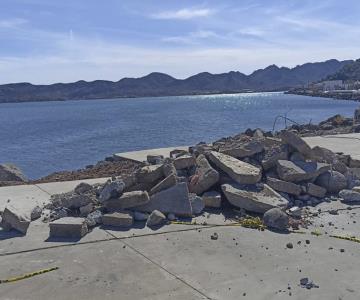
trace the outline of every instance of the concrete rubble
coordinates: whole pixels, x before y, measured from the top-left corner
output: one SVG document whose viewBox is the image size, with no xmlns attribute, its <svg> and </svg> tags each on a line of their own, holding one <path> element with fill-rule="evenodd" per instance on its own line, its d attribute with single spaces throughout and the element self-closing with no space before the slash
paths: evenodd
<svg viewBox="0 0 360 300">
<path fill-rule="evenodd" d="M 302 221 L 304 207 L 314 207 L 323 202 L 335 198 L 351 204 L 360 201 L 360 162 L 348 156 L 319 147 L 312 148 L 298 135 L 296 125 L 292 127 L 275 134 L 267 132 L 249 130 L 233 137 L 224 138 L 209 144 L 201 143 L 184 150 L 172 151 L 170 159 L 159 155 L 149 155 L 144 163 L 127 176 L 114 177 L 103 184 L 90 185 L 82 182 L 71 192 L 51 196 L 51 204 L 34 209 L 31 217 L 22 216 L 20 212 L 8 205 L 2 215 L 2 226 L 6 229 L 15 229 L 25 234 L 31 221 L 40 217 L 43 207 L 50 211 L 47 217 L 42 216 L 42 220 L 49 223 L 51 237 L 81 237 L 97 225 L 131 228 L 137 222 L 143 222 L 148 226 L 162 225 L 181 218 L 190 218 L 207 211 L 229 208 L 240 211 L 242 215 L 248 214 L 261 217 L 265 225 L 276 230 L 286 230 L 294 220 Z"/>
</svg>

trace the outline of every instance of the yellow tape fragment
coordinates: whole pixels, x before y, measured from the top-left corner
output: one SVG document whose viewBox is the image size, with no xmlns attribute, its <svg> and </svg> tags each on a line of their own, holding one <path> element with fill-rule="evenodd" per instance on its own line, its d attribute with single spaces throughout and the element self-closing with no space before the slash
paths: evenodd
<svg viewBox="0 0 360 300">
<path fill-rule="evenodd" d="M 13 277 L 6 279 L 0 280 L 0 283 L 9 283 L 14 282 L 25 279 L 38 275 L 53 271 L 59 269 L 59 267 L 51 267 L 53 268 L 44 269 L 34 272 L 25 274 L 20 276 L 14 277 Z"/>
<path fill-rule="evenodd" d="M 359 238 L 351 237 L 342 236 L 336 235 L 330 235 L 330 237 L 341 239 L 351 241 L 353 242 L 360 243 L 360 239 Z"/>
</svg>

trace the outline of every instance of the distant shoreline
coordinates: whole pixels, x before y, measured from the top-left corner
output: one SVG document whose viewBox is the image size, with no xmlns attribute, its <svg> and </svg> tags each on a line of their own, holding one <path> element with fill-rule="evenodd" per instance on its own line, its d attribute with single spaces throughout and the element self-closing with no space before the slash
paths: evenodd
<svg viewBox="0 0 360 300">
<path fill-rule="evenodd" d="M 85 98 L 71 99 L 37 100 L 30 100 L 5 102 L 0 100 L 0 104 L 22 104 L 26 103 L 53 102 L 57 102 L 80 101 L 86 101 L 103 100 L 101 101 L 113 100 L 120 99 L 118 100 L 127 99 L 132 99 L 151 98 L 174 97 L 208 96 L 219 95 L 229 95 L 246 94 L 269 93 L 287 93 L 287 91 L 282 90 L 280 91 L 252 91 L 230 92 L 225 92 L 203 93 L 186 94 L 180 95 L 160 95 L 156 96 L 152 95 L 146 96 L 122 96 L 103 98 L 104 97 L 94 98 Z"/>
<path fill-rule="evenodd" d="M 330 92 L 326 93 L 303 89 L 298 89 L 294 90 L 286 91 L 285 94 L 294 95 L 307 96 L 314 97 L 329 98 L 329 99 L 353 101 L 360 102 L 360 94 L 351 93 L 347 92 Z"/>
</svg>

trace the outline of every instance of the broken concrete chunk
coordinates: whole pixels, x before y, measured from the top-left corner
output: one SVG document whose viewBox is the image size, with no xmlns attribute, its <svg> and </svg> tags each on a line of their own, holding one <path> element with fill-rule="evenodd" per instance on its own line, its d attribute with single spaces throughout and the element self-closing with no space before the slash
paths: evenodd
<svg viewBox="0 0 360 300">
<path fill-rule="evenodd" d="M 324 188 L 330 193 L 338 193 L 341 189 L 346 189 L 347 185 L 347 181 L 346 177 L 342 174 L 336 171 L 328 171 L 318 177 L 315 182 L 318 185 Z"/>
<path fill-rule="evenodd" d="M 339 192 L 339 196 L 343 199 L 344 202 L 360 202 L 360 193 L 355 191 L 351 190 L 344 189 Z"/>
<path fill-rule="evenodd" d="M 150 227 L 162 224 L 163 223 L 166 221 L 166 216 L 161 212 L 157 210 L 154 210 L 149 216 L 146 223 L 146 226 Z"/>
<path fill-rule="evenodd" d="M 101 211 L 100 210 L 96 210 L 87 215 L 86 220 L 85 220 L 88 226 L 92 227 L 98 225 L 98 224 L 102 224 L 102 215 L 103 215 Z"/>
<path fill-rule="evenodd" d="M 262 166 L 264 170 L 268 170 L 274 167 L 276 164 L 278 160 L 287 160 L 288 156 L 288 146 L 286 145 L 280 145 L 275 143 L 274 145 L 270 145 L 265 147 L 265 149 L 261 162 Z"/>
<path fill-rule="evenodd" d="M 285 181 L 270 177 L 267 177 L 267 184 L 276 191 L 285 193 L 297 196 L 302 192 L 301 186 L 290 182 Z"/>
<path fill-rule="evenodd" d="M 239 145 L 229 146 L 226 148 L 220 149 L 220 152 L 233 157 L 238 158 L 243 158 L 251 156 L 257 153 L 259 153 L 263 151 L 264 147 L 264 143 L 258 140 L 250 140 L 250 141 L 242 143 Z"/>
<path fill-rule="evenodd" d="M 176 169 L 176 170 L 180 170 L 189 168 L 195 165 L 196 162 L 194 157 L 191 155 L 182 155 L 182 156 L 175 158 L 173 162 Z"/>
<path fill-rule="evenodd" d="M 169 188 L 177 184 L 177 177 L 175 174 L 171 174 L 161 181 L 150 190 L 149 194 L 151 195 L 161 191 Z"/>
<path fill-rule="evenodd" d="M 93 211 L 94 207 L 93 203 L 90 203 L 86 205 L 79 208 L 80 214 L 80 216 L 85 217 Z"/>
<path fill-rule="evenodd" d="M 78 194 L 81 194 L 91 191 L 93 188 L 90 184 L 83 182 L 80 183 L 80 184 L 75 187 L 74 192 Z"/>
<path fill-rule="evenodd" d="M 125 183 L 121 180 L 117 179 L 117 180 L 111 182 L 107 182 L 104 186 L 100 193 L 99 197 L 99 201 L 103 203 L 104 202 L 112 198 L 115 198 L 120 197 L 125 187 Z"/>
<path fill-rule="evenodd" d="M 14 229 L 22 233 L 22 234 L 26 234 L 27 231 L 30 224 L 30 220 L 17 209 L 14 207 L 10 205 L 8 205 L 5 209 L 2 215 L 2 226 L 5 227 Z"/>
<path fill-rule="evenodd" d="M 147 162 L 154 165 L 157 164 L 161 164 L 163 162 L 164 158 L 164 156 L 162 155 L 155 155 L 157 154 L 153 155 L 149 154 L 148 156 L 147 154 Z"/>
<path fill-rule="evenodd" d="M 205 204 L 202 198 L 202 197 L 195 195 L 197 194 L 191 193 L 190 192 L 189 197 L 192 208 L 192 212 L 194 215 L 198 215 L 199 214 L 204 210 L 205 206 Z"/>
<path fill-rule="evenodd" d="M 202 195 L 202 198 L 205 204 L 205 207 L 220 208 L 221 206 L 221 194 L 218 192 L 214 191 L 210 191 L 208 192 L 207 192 Z"/>
<path fill-rule="evenodd" d="M 128 227 L 132 226 L 133 222 L 133 217 L 130 213 L 126 212 L 113 212 L 115 213 L 105 214 L 102 217 L 102 221 L 103 225 L 109 226 L 120 227 Z"/>
<path fill-rule="evenodd" d="M 116 211 L 123 210 L 128 208 L 132 208 L 148 203 L 150 200 L 148 193 L 145 191 L 133 191 L 131 192 L 127 192 L 123 194 L 120 198 L 115 199 L 111 199 L 105 202 L 104 204 L 107 209 L 111 211 Z"/>
<path fill-rule="evenodd" d="M 232 179 L 241 184 L 253 184 L 259 182 L 261 178 L 261 169 L 249 164 L 239 160 L 231 156 L 224 154 L 218 152 L 212 151 L 209 156 L 210 160 L 220 169 L 229 175 Z"/>
<path fill-rule="evenodd" d="M 312 183 L 308 183 L 306 186 L 306 192 L 310 195 L 319 198 L 321 198 L 325 197 L 326 191 L 326 189 L 320 186 L 316 185 Z"/>
<path fill-rule="evenodd" d="M 219 173 L 214 169 L 213 169 L 204 155 L 199 155 L 196 160 L 197 167 L 195 173 L 196 174 L 192 176 L 190 183 L 189 188 L 192 193 L 201 194 L 206 191 L 214 185 L 219 181 Z"/>
<path fill-rule="evenodd" d="M 264 213 L 263 219 L 264 223 L 267 227 L 282 231 L 283 231 L 287 230 L 289 223 L 289 219 L 288 215 L 279 208 L 272 208 Z"/>
<path fill-rule="evenodd" d="M 330 169 L 330 165 L 322 163 L 314 162 L 308 162 L 298 161 L 294 162 L 283 160 L 279 160 L 277 163 L 277 171 L 280 178 L 285 181 L 296 182 L 306 181 L 313 179 L 317 177 L 321 174 L 324 173 Z"/>
<path fill-rule="evenodd" d="M 158 165 L 152 165 L 143 167 L 137 172 L 136 176 L 139 183 L 153 183 L 163 177 L 163 172 L 162 165 L 160 164 Z"/>
<path fill-rule="evenodd" d="M 84 218 L 65 217 L 49 223 L 50 231 L 50 237 L 76 238 L 80 238 L 84 236 L 88 231 L 87 224 Z"/>
<path fill-rule="evenodd" d="M 168 161 L 164 163 L 163 168 L 163 172 L 165 176 L 166 177 L 167 177 L 173 174 L 176 175 L 177 173 L 177 171 L 172 161 Z"/>
<path fill-rule="evenodd" d="M 281 138 L 284 143 L 288 144 L 294 148 L 306 157 L 310 158 L 312 154 L 312 151 L 310 146 L 300 137 L 294 133 L 290 131 L 283 131 L 281 134 Z"/>
<path fill-rule="evenodd" d="M 150 202 L 144 205 L 136 207 L 136 211 L 146 212 L 150 213 L 155 210 L 158 210 L 166 214 L 170 213 L 174 213 L 175 215 L 188 217 L 192 216 L 192 210 L 189 198 L 189 193 L 188 188 L 186 183 L 178 183 L 178 184 L 168 189 L 159 192 L 155 194 L 150 197 Z"/>
<path fill-rule="evenodd" d="M 228 201 L 233 205 L 237 207 L 242 208 L 248 211 L 260 213 L 264 213 L 268 210 L 275 207 L 285 207 L 288 205 L 288 201 L 283 197 L 272 189 L 266 184 L 257 186 L 244 186 L 236 184 L 225 184 L 221 186 L 224 194 Z"/>
</svg>

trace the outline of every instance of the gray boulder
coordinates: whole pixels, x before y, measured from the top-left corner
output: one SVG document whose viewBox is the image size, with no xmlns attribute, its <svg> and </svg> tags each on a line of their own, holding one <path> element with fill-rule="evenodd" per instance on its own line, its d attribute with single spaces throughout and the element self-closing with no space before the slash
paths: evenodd
<svg viewBox="0 0 360 300">
<path fill-rule="evenodd" d="M 35 206 L 32 210 L 30 216 L 31 221 L 35 220 L 41 217 L 42 212 L 42 208 L 39 206 Z"/>
<path fill-rule="evenodd" d="M 275 191 L 265 184 L 256 186 L 244 186 L 237 184 L 225 184 L 221 186 L 221 187 L 224 194 L 228 201 L 233 205 L 251 212 L 264 213 L 268 210 L 272 208 L 279 207 L 286 207 L 288 204 L 288 200 L 287 200 Z"/>
<path fill-rule="evenodd" d="M 20 169 L 16 166 L 12 164 L 0 164 L 0 181 L 12 181 L 23 182 L 27 181 L 27 179 Z"/>
<path fill-rule="evenodd" d="M 347 181 L 346 177 L 342 174 L 336 171 L 328 171 L 316 178 L 315 184 L 316 184 L 324 188 L 330 193 L 338 193 L 339 191 L 347 188 Z"/>
<path fill-rule="evenodd" d="M 195 193 L 199 195 L 211 188 L 214 185 L 219 181 L 219 174 L 216 170 L 212 168 L 205 156 L 201 154 L 197 157 L 196 162 L 197 166 L 194 177 L 192 176 L 189 187 L 190 191 L 190 192 Z"/>
<path fill-rule="evenodd" d="M 166 220 L 166 216 L 161 212 L 157 210 L 154 210 L 149 216 L 146 223 L 146 226 L 150 227 L 159 225 L 165 222 Z"/>
<path fill-rule="evenodd" d="M 289 224 L 289 219 L 288 215 L 279 208 L 272 208 L 264 213 L 263 220 L 264 223 L 267 227 L 275 229 L 282 231 L 286 230 Z"/>
<path fill-rule="evenodd" d="M 146 221 L 148 219 L 149 215 L 150 214 L 135 211 L 133 215 L 135 221 Z"/>
<path fill-rule="evenodd" d="M 254 166 L 245 162 L 239 160 L 231 156 L 218 152 L 212 151 L 209 155 L 210 160 L 220 169 L 223 171 L 239 184 L 254 184 L 260 181 L 261 177 L 261 169 Z"/>
<path fill-rule="evenodd" d="M 360 202 L 360 193 L 353 190 L 349 190 L 345 189 L 339 192 L 339 196 L 343 199 L 344 202 Z"/>
</svg>

